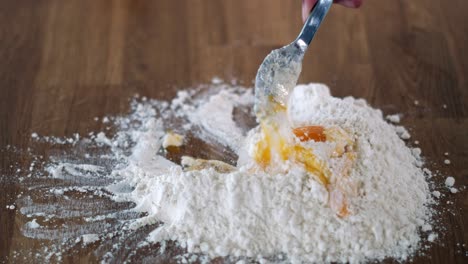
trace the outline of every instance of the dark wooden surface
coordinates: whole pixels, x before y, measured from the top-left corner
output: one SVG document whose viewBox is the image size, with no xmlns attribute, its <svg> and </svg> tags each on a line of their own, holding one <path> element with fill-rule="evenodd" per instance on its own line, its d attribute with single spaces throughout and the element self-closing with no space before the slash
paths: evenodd
<svg viewBox="0 0 468 264">
<path fill-rule="evenodd" d="M 100 129 L 100 125 L 93 121 L 93 117 L 128 112 L 128 98 L 137 93 L 155 98 L 172 98 L 178 89 L 209 82 L 214 75 L 227 80 L 236 79 L 248 86 L 252 84 L 258 66 L 269 51 L 293 40 L 300 29 L 300 1 L 261 0 L 111 1 L 79 0 L 73 1 L 32 1 L 0 1 L 0 149 L 10 145 L 23 149 L 29 147 L 31 131 L 46 135 L 64 136 Z M 335 95 L 363 97 L 386 113 L 404 113 L 403 124 L 409 128 L 414 140 L 418 140 L 430 168 L 455 177 L 457 187 L 468 184 L 468 1 L 464 0 L 368 0 L 360 10 L 351 10 L 335 5 L 317 35 L 305 59 L 301 82 L 322 82 L 328 84 Z M 416 263 L 467 263 L 467 248 L 460 245 L 468 243 L 468 199 L 465 190 L 450 198 L 455 203 L 449 207 L 456 214 L 447 213 L 441 216 L 447 228 L 440 242 L 429 250 L 426 256 L 416 257 Z M 0 262 L 30 262 L 25 260 L 12 260 L 12 253 L 20 247 L 29 248 L 28 242 L 22 242 L 15 210 L 6 210 L 5 206 L 14 202 L 18 189 L 9 166 L 26 162 L 11 154 L 0 153 L 1 178 L 0 186 Z M 84 256 L 65 256 L 65 262 L 85 262 Z M 443 165 L 443 152 L 450 152 L 451 166 Z M 444 176 L 438 176 L 437 181 L 443 181 Z"/>
</svg>

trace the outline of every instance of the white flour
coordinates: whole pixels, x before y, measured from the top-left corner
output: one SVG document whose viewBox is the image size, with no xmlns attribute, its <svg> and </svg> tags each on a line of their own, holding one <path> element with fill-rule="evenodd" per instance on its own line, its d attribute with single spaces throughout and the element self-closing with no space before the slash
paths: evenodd
<svg viewBox="0 0 468 264">
<path fill-rule="evenodd" d="M 204 132 L 213 136 L 215 140 L 219 141 L 221 143 L 234 149 L 239 149 L 241 144 L 242 144 L 243 138 L 241 129 L 236 125 L 232 117 L 233 110 L 236 105 L 245 105 L 253 103 L 253 95 L 249 92 L 240 94 L 240 95 L 228 90 L 222 90 L 218 93 L 209 97 L 208 101 L 201 104 L 192 112 L 186 112 L 191 122 L 202 127 Z"/>
<path fill-rule="evenodd" d="M 146 216 L 132 219 L 126 229 L 135 230 L 158 223 L 144 240 L 135 249 L 153 243 L 174 240 L 189 253 L 207 254 L 210 258 L 221 256 L 248 257 L 259 260 L 265 259 L 280 262 L 286 258 L 291 262 L 349 262 L 353 263 L 390 258 L 405 260 L 412 256 L 422 245 L 424 232 L 431 231 L 432 211 L 428 208 L 433 202 L 425 174 L 421 168 L 420 149 L 408 148 L 400 137 L 409 138 L 408 132 L 403 128 L 386 123 L 380 110 L 373 109 L 363 100 L 349 97 L 342 99 L 330 96 L 328 88 L 321 84 L 297 85 L 290 99 L 288 115 L 294 126 L 312 125 L 339 126 L 353 136 L 356 143 L 357 160 L 349 176 L 358 186 L 358 195 L 349 199 L 350 215 L 341 219 L 329 206 L 327 189 L 312 177 L 300 166 L 287 165 L 287 173 L 269 174 L 253 168 L 253 161 L 247 157 L 233 172 L 219 173 L 215 169 L 187 170 L 160 155 L 166 131 L 173 130 L 185 137 L 191 134 L 219 147 L 227 147 L 238 154 L 253 137 L 255 132 L 249 133 L 239 126 L 233 117 L 235 107 L 251 107 L 253 102 L 252 90 L 222 86 L 217 90 L 198 95 L 193 92 L 183 92 L 171 103 L 144 100 L 133 105 L 134 112 L 131 116 L 108 120 L 117 124 L 117 134 L 111 138 L 102 133 L 92 137 L 90 143 L 110 147 L 112 158 L 118 163 L 107 172 L 104 167 L 87 164 L 75 164 L 59 161 L 49 166 L 48 171 L 57 179 L 80 176 L 84 180 L 103 174 L 102 180 L 112 180 L 109 184 L 103 182 L 104 189 L 112 193 L 112 199 L 118 202 L 129 201 L 136 203 L 134 211 L 145 212 Z M 98 227 L 83 230 L 82 243 L 93 243 L 108 235 L 100 233 Z M 111 213 L 98 216 L 87 215 L 90 222 L 115 217 Z M 53 194 L 63 194 L 71 189 L 54 187 Z M 27 228 L 25 232 L 32 237 L 37 234 Z M 106 259 L 112 258 L 112 253 L 107 253 Z M 430 241 L 437 237 L 431 232 Z M 106 194 L 95 190 L 101 196 Z"/>
<path fill-rule="evenodd" d="M 327 87 L 320 85 L 302 85 L 295 88 L 290 103 L 290 117 L 294 124 L 303 125 L 312 122 L 319 125 L 338 125 L 354 135 L 357 141 L 358 161 L 350 176 L 361 184 L 360 196 L 350 201 L 354 214 L 345 219 L 338 218 L 327 205 L 327 193 L 324 187 L 312 179 L 300 168 L 291 169 L 287 175 L 272 175 L 248 172 L 247 167 L 239 167 L 236 172 L 221 174 L 212 169 L 184 172 L 180 167 L 154 155 L 160 146 L 160 138 L 152 135 L 159 129 L 154 120 L 147 120 L 147 131 L 134 134 L 137 144 L 130 159 L 129 166 L 116 173 L 136 189 L 129 194 L 116 193 L 117 197 L 137 202 L 137 209 L 148 212 L 149 216 L 133 227 L 161 221 L 163 225 L 151 233 L 147 240 L 154 242 L 170 239 L 179 241 L 187 247 L 188 252 L 202 252 L 212 257 L 229 255 L 255 257 L 285 253 L 292 262 L 359 262 L 369 259 L 382 259 L 386 257 L 405 259 L 417 249 L 420 243 L 420 228 L 431 218 L 427 206 L 430 202 L 430 192 L 418 159 L 397 135 L 396 128 L 384 122 L 381 111 L 370 108 L 364 101 L 351 98 L 339 99 L 330 96 Z M 233 104 L 244 101 L 250 94 L 238 96 L 225 89 L 197 107 L 194 112 L 187 115 L 220 141 L 237 150 L 243 138 L 240 129 L 236 129 L 232 116 Z"/>
</svg>

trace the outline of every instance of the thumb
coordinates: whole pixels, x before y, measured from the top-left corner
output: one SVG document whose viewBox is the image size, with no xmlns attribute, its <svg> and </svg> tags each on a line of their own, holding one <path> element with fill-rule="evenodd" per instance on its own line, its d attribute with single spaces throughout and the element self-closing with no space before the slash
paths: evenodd
<svg viewBox="0 0 468 264">
<path fill-rule="evenodd" d="M 305 21 L 309 15 L 313 7 L 316 3 L 319 0 L 302 0 L 302 17 L 303 21 Z"/>
<path fill-rule="evenodd" d="M 362 4 L 362 0 L 334 0 L 334 2 L 342 5 L 348 7 L 353 8 L 357 8 L 361 6 Z"/>
<path fill-rule="evenodd" d="M 311 10 L 318 0 L 302 0 L 302 15 L 303 21 L 305 21 L 309 15 Z M 344 6 L 352 8 L 357 8 L 361 6 L 363 0 L 334 0 L 334 3 L 337 3 Z"/>
</svg>

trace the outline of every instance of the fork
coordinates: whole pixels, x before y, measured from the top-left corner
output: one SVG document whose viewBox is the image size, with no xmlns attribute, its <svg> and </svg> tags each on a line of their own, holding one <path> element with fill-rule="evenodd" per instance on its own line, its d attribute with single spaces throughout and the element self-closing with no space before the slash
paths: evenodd
<svg viewBox="0 0 468 264">
<path fill-rule="evenodd" d="M 261 120 L 275 112 L 278 106 L 285 108 L 289 97 L 289 94 L 295 86 L 299 77 L 302 67 L 302 60 L 307 49 L 318 29 L 322 21 L 328 12 L 334 0 L 318 0 L 307 19 L 298 37 L 290 44 L 278 49 L 272 51 L 264 60 L 260 66 L 257 73 L 255 83 L 255 111 L 257 118 Z"/>
</svg>

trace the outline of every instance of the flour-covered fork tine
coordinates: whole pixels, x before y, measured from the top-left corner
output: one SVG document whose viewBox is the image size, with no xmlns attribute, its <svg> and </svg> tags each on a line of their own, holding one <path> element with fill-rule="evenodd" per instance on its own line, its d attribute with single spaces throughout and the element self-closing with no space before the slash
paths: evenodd
<svg viewBox="0 0 468 264">
<path fill-rule="evenodd" d="M 255 84 L 255 110 L 257 118 L 261 119 L 266 116 L 279 107 L 284 107 L 287 102 L 289 94 L 292 89 L 296 84 L 301 71 L 304 54 L 317 31 L 322 21 L 328 12 L 334 0 L 319 0 L 313 8 L 302 29 L 297 39 L 288 45 L 272 51 L 264 60 L 257 73 Z"/>
</svg>

